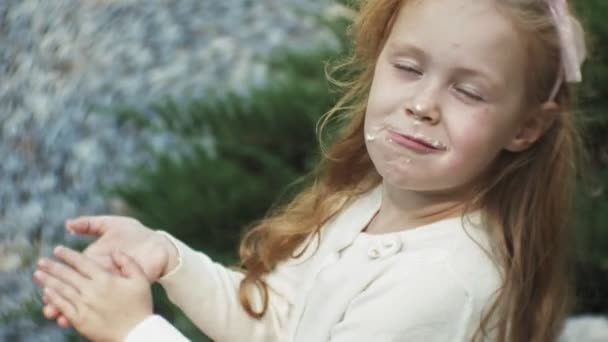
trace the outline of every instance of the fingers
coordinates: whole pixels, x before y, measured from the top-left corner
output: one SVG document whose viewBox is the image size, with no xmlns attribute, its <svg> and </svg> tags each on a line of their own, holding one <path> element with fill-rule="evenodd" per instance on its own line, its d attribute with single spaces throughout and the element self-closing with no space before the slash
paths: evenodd
<svg viewBox="0 0 608 342">
<path fill-rule="evenodd" d="M 43 301 L 45 304 L 42 310 L 43 315 L 46 319 L 53 320 L 57 318 L 61 315 L 60 314 L 59 310 L 49 302 L 47 297 L 43 295 Z"/>
<path fill-rule="evenodd" d="M 141 267 L 136 263 L 134 259 L 124 253 L 119 251 L 115 251 L 112 255 L 114 262 L 120 270 L 122 275 L 129 278 L 141 278 L 148 279 Z"/>
<path fill-rule="evenodd" d="M 77 218 L 67 220 L 65 224 L 67 230 L 73 233 L 81 234 L 94 235 L 101 235 L 105 233 L 108 228 L 106 224 L 106 220 L 111 216 L 82 216 Z"/>
<path fill-rule="evenodd" d="M 33 277 L 36 283 L 42 288 L 50 287 L 57 288 L 65 286 L 69 286 L 72 287 L 71 291 L 78 292 L 72 285 L 66 285 L 56 278 L 48 274 L 43 271 L 38 270 L 34 272 Z M 42 313 L 45 318 L 51 320 L 57 319 L 59 325 L 62 316 L 60 310 L 49 301 L 49 297 L 43 293 L 42 300 L 45 305 L 43 306 Z M 65 316 L 62 320 L 65 321 Z"/>
<path fill-rule="evenodd" d="M 61 263 L 55 262 L 45 258 L 43 258 L 38 261 L 37 265 L 39 269 L 67 283 L 73 287 L 77 288 L 87 280 L 84 277 L 73 269 Z"/>
<path fill-rule="evenodd" d="M 42 285 L 43 289 L 51 288 L 61 292 L 69 295 L 74 298 L 80 294 L 78 287 L 75 287 L 41 270 L 34 271 L 34 276 Z M 42 298 L 50 304 L 54 303 L 50 302 L 48 296 Z M 62 308 L 57 308 L 60 310 Z M 48 313 L 53 313 L 52 311 Z"/>
<path fill-rule="evenodd" d="M 58 318 L 57 319 L 56 321 L 59 326 L 63 328 L 68 328 L 71 326 L 68 320 L 65 316 L 64 317 L 63 315 Z"/>
<path fill-rule="evenodd" d="M 70 299 L 70 294 L 66 295 L 64 291 L 60 289 L 55 289 L 47 287 L 43 290 L 45 295 L 48 299 L 48 301 L 58 308 L 64 315 L 67 320 L 72 322 L 76 320 L 78 316 L 78 308 L 74 305 Z M 67 322 L 61 322 L 64 323 L 69 323 Z"/>
<path fill-rule="evenodd" d="M 53 252 L 56 257 L 70 266 L 75 270 L 81 275 L 86 277 L 92 279 L 100 275 L 105 273 L 95 262 L 88 257 L 81 253 L 66 247 L 61 246 L 57 246 Z"/>
<path fill-rule="evenodd" d="M 66 317 L 62 315 L 58 309 L 52 304 L 50 304 L 50 301 L 47 295 L 43 295 L 43 301 L 46 305 L 44 306 L 42 311 L 43 315 L 46 319 L 52 320 L 56 320 L 56 322 L 60 327 L 64 328 L 68 328 L 71 326 L 69 322 Z"/>
<path fill-rule="evenodd" d="M 112 257 L 110 256 L 106 256 L 102 255 L 100 256 L 91 254 L 87 254 L 85 250 L 84 255 L 88 256 L 96 262 L 98 266 L 114 275 L 121 275 L 121 271 L 120 270 L 114 262 Z"/>
</svg>

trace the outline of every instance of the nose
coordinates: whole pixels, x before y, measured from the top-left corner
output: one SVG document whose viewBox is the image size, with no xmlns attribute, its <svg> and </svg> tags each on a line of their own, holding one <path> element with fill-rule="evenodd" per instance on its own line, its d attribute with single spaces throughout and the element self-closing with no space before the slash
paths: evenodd
<svg viewBox="0 0 608 342">
<path fill-rule="evenodd" d="M 438 90 L 429 84 L 425 87 L 420 87 L 416 95 L 412 97 L 406 106 L 405 110 L 407 115 L 412 117 L 416 120 L 422 121 L 432 125 L 437 124 L 440 120 L 441 115 L 437 99 L 438 97 Z"/>
</svg>

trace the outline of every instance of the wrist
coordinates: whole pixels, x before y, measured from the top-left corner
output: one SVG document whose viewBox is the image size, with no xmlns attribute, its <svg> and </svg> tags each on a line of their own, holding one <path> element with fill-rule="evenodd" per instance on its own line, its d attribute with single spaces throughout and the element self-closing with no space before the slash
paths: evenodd
<svg viewBox="0 0 608 342">
<path fill-rule="evenodd" d="M 166 261 L 163 267 L 159 276 L 161 278 L 168 274 L 176 268 L 179 264 L 179 252 L 177 248 L 173 242 L 170 238 L 167 233 L 163 232 L 158 232 L 161 237 L 162 244 L 166 257 Z"/>
</svg>

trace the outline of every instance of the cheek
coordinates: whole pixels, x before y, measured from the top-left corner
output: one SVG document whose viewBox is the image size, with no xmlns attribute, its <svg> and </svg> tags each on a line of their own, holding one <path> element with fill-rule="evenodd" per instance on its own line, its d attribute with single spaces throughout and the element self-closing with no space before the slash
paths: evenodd
<svg viewBox="0 0 608 342">
<path fill-rule="evenodd" d="M 370 96 L 368 100 L 367 106 L 366 119 L 370 121 L 376 120 L 382 118 L 384 113 L 386 112 L 389 106 L 390 101 L 390 97 L 386 95 L 391 92 L 383 92 L 379 91 L 377 92 L 370 92 Z"/>
<path fill-rule="evenodd" d="M 366 145 L 367 151 L 377 171 L 384 179 L 391 180 L 394 182 L 401 182 L 410 175 L 410 168 L 414 163 L 411 157 L 408 156 L 396 148 L 391 146 L 384 141 L 385 137 L 381 134 L 374 135 L 374 141 L 366 139 Z"/>
<path fill-rule="evenodd" d="M 504 147 L 508 136 L 509 129 L 506 125 L 491 119 L 493 114 L 489 110 L 485 110 L 477 115 L 473 115 L 471 120 L 462 120 L 456 124 L 457 127 L 451 131 L 451 140 L 454 149 L 453 160 L 454 168 L 470 168 L 477 169 L 485 167 L 497 156 Z"/>
<path fill-rule="evenodd" d="M 383 117 L 394 110 L 403 100 L 404 93 L 399 84 L 385 67 L 383 66 L 376 69 L 370 90 L 367 105 L 367 115 L 371 121 Z"/>
</svg>

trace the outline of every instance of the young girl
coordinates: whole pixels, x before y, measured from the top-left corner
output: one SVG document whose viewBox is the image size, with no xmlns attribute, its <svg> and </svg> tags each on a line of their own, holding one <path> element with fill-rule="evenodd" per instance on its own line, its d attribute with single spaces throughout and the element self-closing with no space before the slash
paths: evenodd
<svg viewBox="0 0 608 342">
<path fill-rule="evenodd" d="M 154 232 L 131 219 L 112 217 L 82 217 L 66 225 L 74 232 L 101 236 L 83 255 L 64 248 L 56 254 L 66 265 L 45 259 L 34 277 L 45 290 L 45 315 L 71 325 L 92 340 L 177 341 L 185 338 L 161 317 L 152 315 L 147 281 L 159 281 L 170 297 L 200 329 L 216 341 L 555 341 L 568 310 L 570 293 L 566 265 L 569 214 L 579 145 L 571 105 L 572 92 L 567 82 L 578 82 L 585 53 L 582 31 L 563 0 L 377 0 L 363 1 L 353 29 L 355 48 L 352 56 L 343 66 L 356 71 L 356 77 L 346 85 L 345 95 L 327 117 L 343 115 L 346 125 L 319 165 L 316 181 L 286 206 L 257 224 L 243 239 L 240 250 L 241 270 L 227 269 L 164 232 Z M 114 248 L 129 254 L 133 260 L 111 253 Z M 119 269 L 110 270 L 110 255 Z"/>
</svg>

